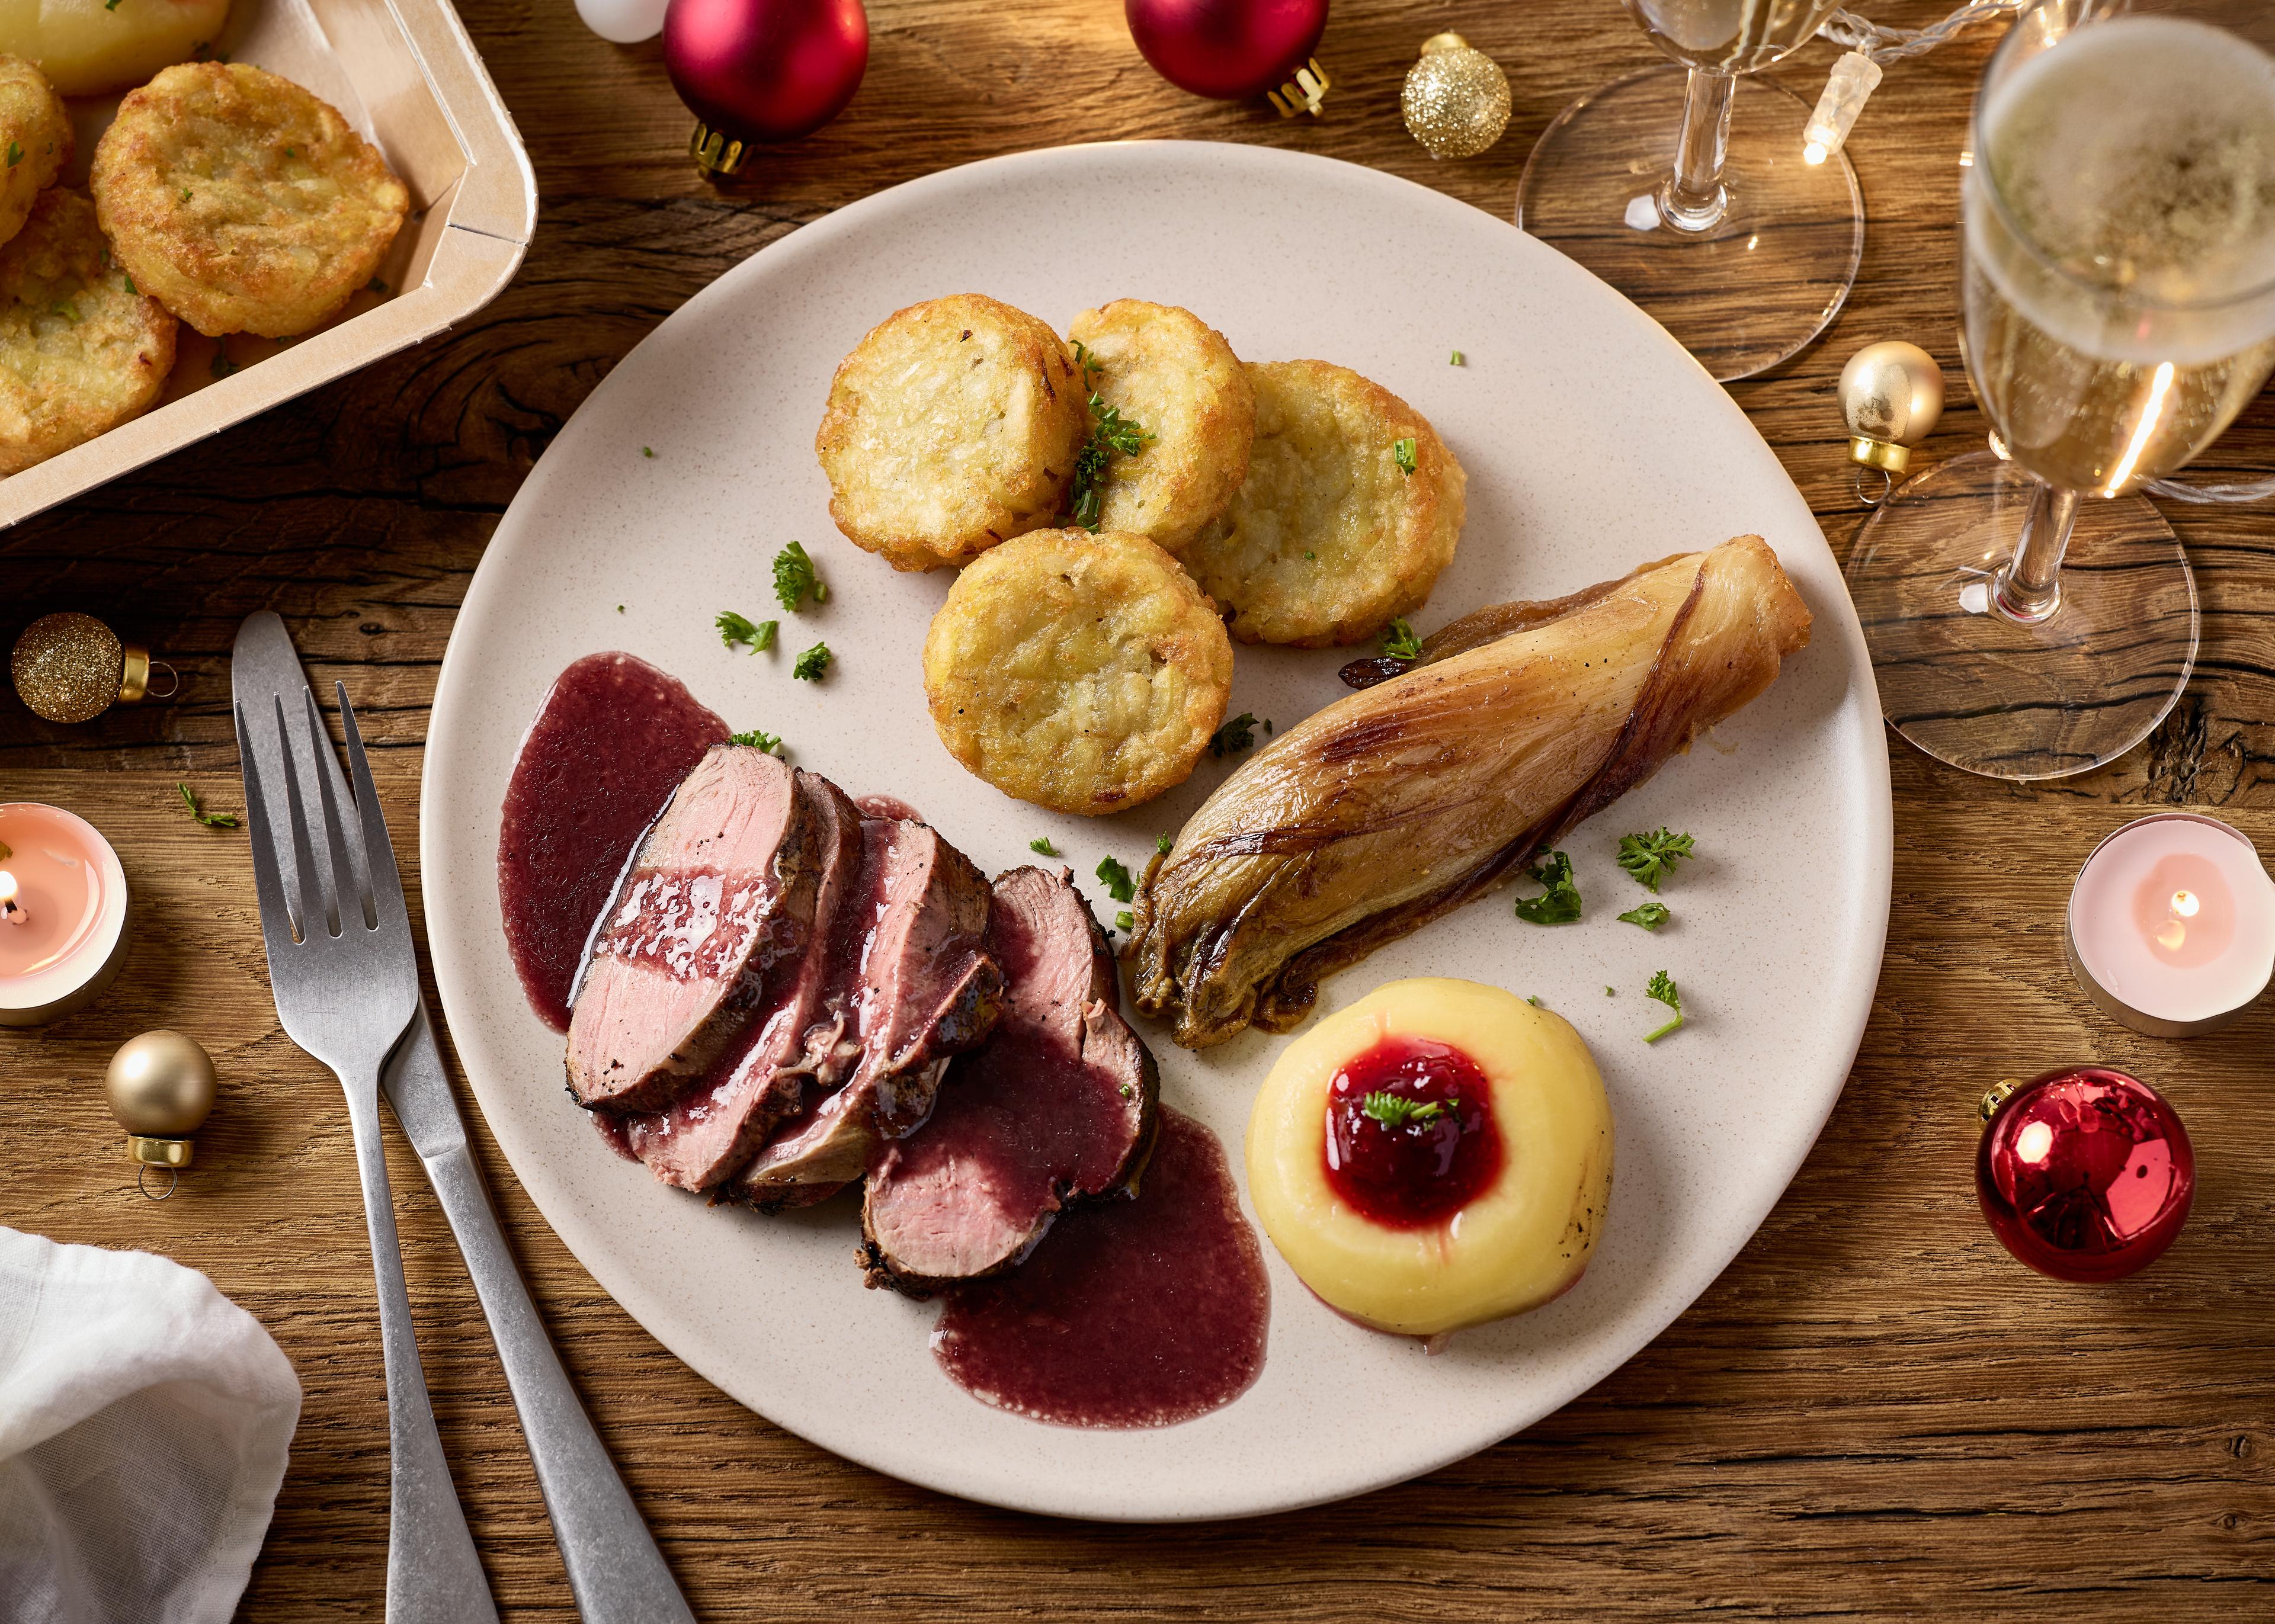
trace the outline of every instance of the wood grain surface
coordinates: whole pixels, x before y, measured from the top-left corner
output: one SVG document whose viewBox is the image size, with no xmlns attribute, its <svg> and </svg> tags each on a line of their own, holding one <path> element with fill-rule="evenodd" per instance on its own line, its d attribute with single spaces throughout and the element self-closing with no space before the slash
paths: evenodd
<svg viewBox="0 0 2275 1624">
<path fill-rule="evenodd" d="M 1252 1522 L 1169 1529 L 1076 1525 L 984 1509 L 880 1478 L 769 1427 L 691 1374 L 595 1288 L 528 1203 L 465 1101 L 504 1220 L 568 1363 L 703 1619 L 1457 1620 L 1712 1613 L 1784 1617 L 2240 1618 L 2275 1616 L 2275 1094 L 2268 1004 L 2222 1036 L 2179 1045 L 2132 1037 L 2094 1013 L 2063 970 L 2058 920 L 2071 874 L 2097 839 L 2145 805 L 2210 805 L 2275 848 L 2275 517 L 2267 509 L 2175 511 L 2200 575 L 2205 638 L 2196 682 L 2153 742 L 2105 771 L 2030 790 L 1961 777 L 1892 741 L 1898 838 L 1893 917 L 1877 1008 L 1844 1098 L 1788 1196 L 1725 1275 L 1650 1348 L 1564 1412 L 1453 1469 L 1346 1506 Z M 238 621 L 262 607 L 284 616 L 321 687 L 344 677 L 367 718 L 400 853 L 415 862 L 418 772 L 437 666 L 472 569 L 527 469 L 601 376 L 674 306 L 763 244 L 878 187 L 976 157 L 1067 142 L 1168 135 L 1296 146 L 1401 172 L 1505 216 L 1529 144 L 1570 98 L 1652 57 L 1613 0 L 1415 7 L 1341 0 L 1321 49 L 1339 84 L 1318 122 L 1188 98 L 1145 68 L 1111 0 L 873 0 L 868 80 L 836 124 L 717 188 L 693 174 L 657 48 L 604 45 L 558 0 L 468 0 L 464 15 L 530 146 L 544 200 L 535 245 L 512 288 L 465 327 L 0 536 L 0 638 L 53 608 L 94 611 L 181 668 L 179 699 L 57 729 L 0 696 L 0 795 L 71 805 L 104 827 L 127 861 L 143 911 L 122 984 L 95 1008 L 42 1032 L 0 1031 L 0 1222 L 71 1241 L 156 1250 L 202 1270 L 270 1327 L 301 1373 L 306 1403 L 268 1543 L 239 1613 L 246 1620 L 379 1620 L 386 1531 L 386 1434 L 370 1272 L 350 1142 L 335 1084 L 279 1031 L 268 998 L 244 837 L 190 822 L 172 786 L 238 807 L 225 658 Z M 1845 553 L 1856 522 L 1834 389 L 1840 362 L 1866 341 L 1905 336 L 1945 362 L 1955 399 L 1926 461 L 1981 445 L 1954 346 L 1955 162 L 1984 40 L 1893 67 L 1851 144 L 1871 215 L 1861 278 L 1832 332 L 1773 375 L 1734 387 Z M 2170 1091 L 2196 1136 L 2201 1182 L 2192 1223 L 2165 1262 L 2112 1288 L 2057 1286 L 2008 1260 L 1978 1218 L 1970 1185 L 1976 1095 L 1996 1078 L 2088 1057 L 2133 1069 Z M 415 1163 L 398 1143 L 391 1165 L 422 1347 L 447 1445 L 503 1613 L 563 1621 L 575 1614 L 479 1309 Z M 116 1044 L 160 1024 L 190 1031 L 215 1052 L 225 1088 L 185 1190 L 162 1206 L 138 1200 L 97 1084 Z M 1505 64 L 1516 109 L 1507 139 L 1476 161 L 1433 164 L 1398 122 L 1399 79 L 1425 34 L 1454 26 Z M 2263 398 L 2199 465 L 2201 478 L 2275 466 L 2275 407 Z M 1778 72 L 1812 98 L 1834 53 L 1816 44 Z M 1669 420 L 1667 479 L 1697 479 Z M 1888 0 L 1883 19 L 1919 23 L 1941 5 Z M 1296 254 L 1334 252 L 1326 219 Z M 1113 244 L 1067 244 L 1111 271 Z"/>
</svg>

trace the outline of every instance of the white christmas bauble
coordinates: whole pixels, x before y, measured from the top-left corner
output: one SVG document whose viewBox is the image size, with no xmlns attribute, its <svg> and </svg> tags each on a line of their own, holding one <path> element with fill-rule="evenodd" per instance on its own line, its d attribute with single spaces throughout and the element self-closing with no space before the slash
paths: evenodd
<svg viewBox="0 0 2275 1624">
<path fill-rule="evenodd" d="M 577 13 L 593 33 L 606 41 L 621 44 L 638 43 L 655 37 L 662 29 L 667 0 L 575 0 Z"/>
</svg>

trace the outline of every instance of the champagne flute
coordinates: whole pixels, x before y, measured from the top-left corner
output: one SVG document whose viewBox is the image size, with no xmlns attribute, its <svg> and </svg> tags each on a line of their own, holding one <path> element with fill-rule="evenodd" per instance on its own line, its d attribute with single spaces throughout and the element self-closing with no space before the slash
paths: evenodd
<svg viewBox="0 0 2275 1624">
<path fill-rule="evenodd" d="M 2021 781 L 2065 775 L 2102 766 L 2144 739 L 2173 706 L 2193 668 L 2199 625 L 2194 578 L 2173 529 L 2137 489 L 2198 456 L 2260 389 L 2275 363 L 2275 13 L 2260 0 L 2043 0 L 2019 19 L 1984 71 L 1974 109 L 1964 180 L 1961 283 L 1963 355 L 1999 451 L 1958 457 L 1906 484 L 1861 529 L 1847 570 L 1892 727 L 1931 755 L 1975 773 Z"/>
<path fill-rule="evenodd" d="M 1863 197 L 1846 156 L 1810 148 L 1803 137 L 1810 106 L 1774 83 L 1750 77 L 1809 42 L 1839 0 L 1622 0 L 1653 43 L 1687 72 L 1658 66 L 1614 82 L 1576 101 L 1550 125 L 1531 154 L 1517 192 L 1515 223 L 1590 268 L 1652 315 L 1722 382 L 1754 374 L 1788 359 L 1819 333 L 1843 304 L 1862 256 Z"/>
</svg>

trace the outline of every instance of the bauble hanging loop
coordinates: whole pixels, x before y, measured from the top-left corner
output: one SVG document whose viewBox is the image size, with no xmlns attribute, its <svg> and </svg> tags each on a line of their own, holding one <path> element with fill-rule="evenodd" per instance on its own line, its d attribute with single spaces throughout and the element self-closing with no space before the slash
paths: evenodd
<svg viewBox="0 0 2275 1624">
<path fill-rule="evenodd" d="M 1487 150 L 1501 138 L 1512 112 L 1511 91 L 1505 73 L 1491 57 L 1474 48 L 1458 33 L 1441 33 L 1424 42 L 1419 60 L 1408 71 L 1402 91 L 1402 115 L 1410 132 L 1436 160 L 1471 157 Z"/>
<path fill-rule="evenodd" d="M 117 1050 L 106 1072 L 104 1089 L 112 1114 L 127 1134 L 126 1154 L 138 1164 L 138 1186 L 149 1199 L 162 1200 L 172 1193 L 180 1170 L 192 1165 L 195 1149 L 193 1137 L 210 1113 L 217 1090 L 217 1075 L 209 1055 L 195 1040 L 173 1031 L 160 1030 L 140 1034 Z M 153 1195 L 143 1181 L 154 1167 L 166 1170 L 170 1178 L 164 1192 Z"/>
<path fill-rule="evenodd" d="M 149 694 L 154 662 L 147 647 L 125 642 L 104 623 L 91 615 L 67 611 L 47 615 L 32 623 L 18 638 L 11 653 L 11 676 L 18 694 L 34 714 L 51 722 L 75 724 L 92 721 L 115 705 L 138 703 Z M 171 668 L 156 661 L 154 667 L 172 677 Z M 157 695 L 162 699 L 175 691 L 170 685 Z"/>
<path fill-rule="evenodd" d="M 1327 21 L 1328 0 L 1125 0 L 1125 19 L 1139 53 L 1166 80 L 1192 94 L 1213 99 L 1236 101 L 1267 95 L 1283 117 L 1318 111 L 1332 80 L 1313 56 Z"/>
</svg>

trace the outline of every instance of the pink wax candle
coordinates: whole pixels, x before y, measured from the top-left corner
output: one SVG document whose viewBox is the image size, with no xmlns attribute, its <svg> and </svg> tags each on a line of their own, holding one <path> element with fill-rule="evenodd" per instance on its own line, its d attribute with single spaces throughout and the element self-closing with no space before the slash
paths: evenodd
<svg viewBox="0 0 2275 1624">
<path fill-rule="evenodd" d="M 129 890 L 117 853 L 90 823 L 62 809 L 30 803 L 0 803 L 0 1026 L 39 1025 L 83 1006 L 107 986 L 124 957 Z"/>
<path fill-rule="evenodd" d="M 2072 968 L 2094 1001 L 2121 1023 L 2153 1036 L 2188 1036 L 2216 1030 L 2233 1020 L 2264 993 L 2275 971 L 2275 887 L 2248 836 L 2220 820 L 2189 813 L 2161 813 L 2133 821 L 2106 838 L 2088 858 L 2073 887 L 2066 933 Z"/>
</svg>

